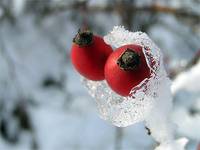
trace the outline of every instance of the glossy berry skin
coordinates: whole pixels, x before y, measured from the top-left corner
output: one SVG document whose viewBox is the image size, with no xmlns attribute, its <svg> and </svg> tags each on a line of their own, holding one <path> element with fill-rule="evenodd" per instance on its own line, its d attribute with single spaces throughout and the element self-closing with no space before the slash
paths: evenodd
<svg viewBox="0 0 200 150">
<path fill-rule="evenodd" d="M 106 61 L 108 57 L 112 52 L 113 51 L 111 47 L 105 43 L 102 37 L 96 35 L 92 35 L 92 39 L 91 43 L 83 45 L 78 45 L 77 43 L 73 43 L 71 50 L 71 57 L 72 63 L 77 71 L 83 76 L 88 79 L 90 80 L 97 81 L 103 80 L 105 79 L 104 72 L 104 68 Z"/>
<path fill-rule="evenodd" d="M 142 47 L 138 45 L 126 45 L 116 49 L 109 57 L 106 63 L 104 71 L 105 71 L 105 78 L 108 84 L 111 88 L 111 89 L 117 93 L 122 96 L 128 96 L 131 89 L 137 85 L 146 78 L 149 78 L 150 76 L 150 70 L 148 66 L 147 65 L 144 54 L 142 50 Z M 133 63 L 128 65 L 128 68 L 124 68 L 119 66 L 119 61 L 125 53 L 127 50 L 132 51 L 134 51 L 134 54 L 137 54 L 136 60 L 137 61 L 133 60 Z M 133 66 L 131 69 L 131 65 Z"/>
</svg>

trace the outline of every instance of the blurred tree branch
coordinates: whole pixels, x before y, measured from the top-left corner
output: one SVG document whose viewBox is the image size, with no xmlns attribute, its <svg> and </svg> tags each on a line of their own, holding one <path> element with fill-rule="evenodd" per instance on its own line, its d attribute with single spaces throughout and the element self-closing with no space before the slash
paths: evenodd
<svg viewBox="0 0 200 150">
<path fill-rule="evenodd" d="M 49 15 L 69 10 L 75 10 L 85 8 L 87 5 L 87 10 L 90 13 L 95 13 L 104 12 L 108 13 L 115 12 L 119 13 L 127 11 L 129 14 L 130 15 L 136 12 L 144 12 L 157 13 L 161 13 L 170 14 L 179 17 L 185 17 L 197 20 L 200 20 L 200 14 L 186 8 L 174 8 L 167 6 L 162 6 L 157 4 L 153 4 L 149 6 L 137 6 L 132 4 L 126 3 L 122 1 L 117 2 L 114 4 L 110 4 L 99 6 L 101 5 L 95 6 L 96 5 L 90 6 L 88 6 L 87 3 L 87 1 L 77 1 L 71 4 L 54 5 L 45 5 L 48 7 L 44 7 L 42 11 L 41 9 L 41 14 L 42 12 L 44 16 Z"/>
</svg>

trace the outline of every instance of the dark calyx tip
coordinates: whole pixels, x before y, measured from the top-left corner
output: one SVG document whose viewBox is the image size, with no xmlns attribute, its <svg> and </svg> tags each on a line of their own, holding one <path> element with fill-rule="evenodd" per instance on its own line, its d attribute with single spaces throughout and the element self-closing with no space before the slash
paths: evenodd
<svg viewBox="0 0 200 150">
<path fill-rule="evenodd" d="M 90 30 L 86 29 L 83 30 L 79 29 L 77 34 L 76 35 L 73 39 L 73 42 L 80 46 L 86 46 L 91 44 L 93 40 L 93 34 Z"/>
<path fill-rule="evenodd" d="M 123 70 L 127 71 L 131 71 L 137 69 L 139 67 L 140 63 L 140 57 L 138 53 L 134 51 L 134 49 L 127 48 L 125 51 L 120 57 L 117 61 L 118 66 Z"/>
</svg>

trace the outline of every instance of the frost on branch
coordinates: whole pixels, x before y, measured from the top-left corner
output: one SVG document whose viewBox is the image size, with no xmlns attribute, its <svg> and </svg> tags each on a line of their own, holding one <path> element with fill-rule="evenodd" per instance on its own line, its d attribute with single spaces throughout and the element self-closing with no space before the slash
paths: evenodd
<svg viewBox="0 0 200 150">
<path fill-rule="evenodd" d="M 168 150 L 177 150 L 178 146 L 179 150 L 183 150 L 186 143 L 180 145 L 175 142 L 174 137 L 174 126 L 171 122 L 170 118 L 170 114 L 172 107 L 172 100 L 171 93 L 170 89 L 171 83 L 167 75 L 163 65 L 162 58 L 162 54 L 160 50 L 146 34 L 141 32 L 130 32 L 119 26 L 115 26 L 113 30 L 109 34 L 104 37 L 104 41 L 109 44 L 116 48 L 128 44 L 136 44 L 142 46 L 143 50 L 148 66 L 150 69 L 151 75 L 149 79 L 144 79 L 140 84 L 133 88 L 130 92 L 131 96 L 125 97 L 120 96 L 112 91 L 107 84 L 106 81 L 102 81 L 98 82 L 85 79 L 83 79 L 83 83 L 86 87 L 91 95 L 96 101 L 100 115 L 104 120 L 108 120 L 113 124 L 119 127 L 125 127 L 133 124 L 137 122 L 145 121 L 147 127 L 151 130 L 151 134 L 160 145 L 160 150 L 165 150 L 161 148 L 166 144 L 172 149 L 165 149 Z"/>
</svg>

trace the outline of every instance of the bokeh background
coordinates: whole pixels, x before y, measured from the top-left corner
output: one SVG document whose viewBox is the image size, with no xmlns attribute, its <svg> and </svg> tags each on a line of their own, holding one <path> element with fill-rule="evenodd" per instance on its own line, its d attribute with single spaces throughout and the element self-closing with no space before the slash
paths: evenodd
<svg viewBox="0 0 200 150">
<path fill-rule="evenodd" d="M 79 76 L 73 68 L 70 59 L 70 51 L 72 39 L 80 27 L 87 27 L 93 30 L 96 34 L 105 35 L 116 25 L 123 25 L 128 29 L 132 31 L 143 31 L 147 33 L 163 51 L 165 65 L 172 82 L 173 97 L 174 101 L 173 120 L 179 126 L 175 136 L 180 137 L 184 136 L 191 139 L 187 146 L 187 150 L 197 150 L 197 146 L 200 139 L 200 62 L 198 62 L 200 54 L 200 0 L 0 0 L 0 150 L 153 150 L 157 144 L 148 134 L 143 123 L 139 123 L 125 128 L 118 128 L 104 121 L 99 118 L 95 102 L 88 94 L 86 90 L 81 84 Z"/>
</svg>

